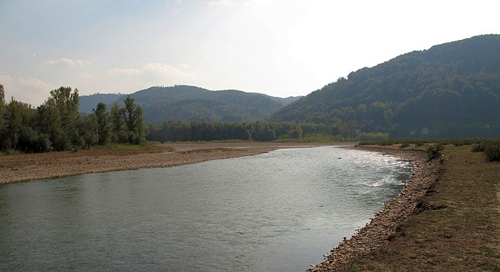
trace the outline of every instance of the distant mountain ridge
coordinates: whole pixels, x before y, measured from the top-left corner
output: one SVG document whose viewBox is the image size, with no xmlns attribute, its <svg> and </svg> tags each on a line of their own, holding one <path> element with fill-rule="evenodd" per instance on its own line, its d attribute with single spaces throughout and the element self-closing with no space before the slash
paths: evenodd
<svg viewBox="0 0 500 272">
<path fill-rule="evenodd" d="M 352 136 L 364 132 L 386 132 L 395 137 L 413 137 L 417 136 L 434 137 L 500 137 L 500 35 L 483 35 L 434 46 L 427 50 L 407 53 L 371 68 L 364 68 L 349 74 L 347 78 L 341 78 L 281 109 L 270 117 L 269 121 L 290 121 L 335 124 L 345 130 Z"/>
<path fill-rule="evenodd" d="M 96 108 L 97 104 L 101 102 L 107 105 L 108 105 L 120 100 L 119 99 L 124 95 L 120 94 L 102 94 L 98 93 L 96 94 L 88 95 L 84 95 L 80 96 L 79 111 L 85 113 L 89 114 L 92 113 L 95 108 Z"/>
<path fill-rule="evenodd" d="M 301 97 L 292 97 L 284 98 L 274 97 L 258 93 L 251 93 L 235 90 L 212 91 L 194 86 L 177 85 L 170 87 L 153 87 L 130 94 L 137 104 L 143 109 L 145 122 L 155 124 L 166 122 L 171 120 L 180 121 L 206 122 L 221 121 L 254 121 L 264 119 L 281 108 L 299 99 Z M 98 103 L 102 102 L 108 105 L 118 102 L 122 102 L 126 96 L 121 94 L 94 94 L 96 95 L 80 96 L 80 112 L 91 113 Z"/>
</svg>

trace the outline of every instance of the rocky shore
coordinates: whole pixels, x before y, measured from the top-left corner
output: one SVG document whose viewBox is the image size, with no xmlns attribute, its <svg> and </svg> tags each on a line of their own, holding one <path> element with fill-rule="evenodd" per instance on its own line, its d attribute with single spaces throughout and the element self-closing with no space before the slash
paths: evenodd
<svg viewBox="0 0 500 272">
<path fill-rule="evenodd" d="M 441 161 L 437 159 L 427 162 L 426 159 L 426 153 L 422 151 L 409 150 L 386 147 L 372 146 L 359 146 L 354 149 L 381 153 L 399 157 L 412 162 L 413 166 L 413 170 L 411 178 L 407 181 L 407 185 L 397 197 L 384 205 L 383 209 L 375 215 L 369 223 L 359 230 L 349 239 L 345 239 L 325 257 L 325 261 L 312 267 L 309 271 L 315 272 L 334 271 L 349 271 L 347 266 L 358 258 L 362 257 L 366 257 L 377 250 L 381 249 L 396 236 L 398 227 L 410 216 L 422 208 L 421 198 L 431 190 L 432 186 L 438 180 Z"/>
</svg>

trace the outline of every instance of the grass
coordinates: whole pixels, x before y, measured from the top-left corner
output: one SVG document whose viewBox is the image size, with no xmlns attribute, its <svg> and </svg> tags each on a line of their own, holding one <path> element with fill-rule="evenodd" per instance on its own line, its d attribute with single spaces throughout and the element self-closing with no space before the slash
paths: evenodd
<svg viewBox="0 0 500 272">
<path fill-rule="evenodd" d="M 444 160 L 439 180 L 422 200 L 420 212 L 412 216 L 402 225 L 394 238 L 389 242 L 387 247 L 366 258 L 355 260 L 346 267 L 344 271 L 500 271 L 500 163 L 487 161 L 481 153 L 473 153 L 470 146 L 465 145 L 455 146 L 448 145 L 442 152 L 444 156 Z"/>
</svg>

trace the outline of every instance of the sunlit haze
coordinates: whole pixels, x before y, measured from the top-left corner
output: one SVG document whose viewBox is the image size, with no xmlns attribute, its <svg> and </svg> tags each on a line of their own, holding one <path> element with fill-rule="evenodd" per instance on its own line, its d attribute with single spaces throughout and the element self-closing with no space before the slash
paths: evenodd
<svg viewBox="0 0 500 272">
<path fill-rule="evenodd" d="M 407 52 L 426 49 L 434 45 L 484 34 L 499 33 L 497 1 L 398 1 L 268 0 L 158 0 L 146 1 L 102 0 L 71 1 L 63 0 L 0 0 L 0 84 L 4 85 L 6 100 L 14 99 L 37 106 L 47 98 L 50 90 L 63 86 L 77 87 L 81 95 L 100 93 L 130 93 L 153 86 L 192 85 L 212 90 L 234 89 L 250 92 L 257 92 L 280 97 L 306 95 L 360 68 L 373 66 Z"/>
</svg>

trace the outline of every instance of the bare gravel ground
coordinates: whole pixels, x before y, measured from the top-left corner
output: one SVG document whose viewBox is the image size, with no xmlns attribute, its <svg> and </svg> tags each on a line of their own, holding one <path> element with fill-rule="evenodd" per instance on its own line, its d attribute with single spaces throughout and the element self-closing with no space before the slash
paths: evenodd
<svg viewBox="0 0 500 272">
<path fill-rule="evenodd" d="M 0 184 L 53 178 L 91 173 L 148 168 L 168 167 L 211 160 L 225 159 L 259 154 L 282 148 L 292 148 L 317 146 L 316 144 L 300 143 L 270 143 L 248 142 L 237 142 L 233 143 L 203 143 L 169 144 L 156 146 L 148 149 L 99 149 L 74 152 L 57 152 L 37 154 L 27 154 L 0 156 Z"/>
</svg>

